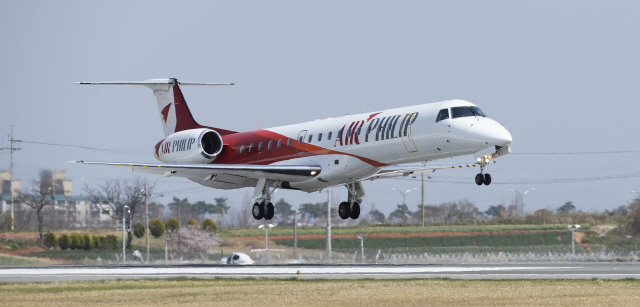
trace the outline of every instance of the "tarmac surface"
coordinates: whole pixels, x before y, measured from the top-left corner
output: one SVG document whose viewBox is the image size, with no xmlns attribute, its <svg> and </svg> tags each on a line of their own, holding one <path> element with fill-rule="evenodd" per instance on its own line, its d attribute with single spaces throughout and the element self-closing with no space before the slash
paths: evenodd
<svg viewBox="0 0 640 307">
<path fill-rule="evenodd" d="M 156 278 L 160 279 L 182 277 L 207 279 L 216 278 L 295 278 L 299 270 L 301 279 L 382 279 L 440 278 L 463 279 L 620 279 L 640 279 L 640 263 L 634 262 L 610 263 L 595 262 L 570 263 L 529 263 L 507 264 L 468 264 L 452 265 L 448 264 L 420 265 L 306 265 L 302 264 L 286 265 L 262 265 L 240 266 L 206 265 L 141 266 L 42 266 L 0 267 L 0 282 L 38 282 L 125 279 Z"/>
</svg>

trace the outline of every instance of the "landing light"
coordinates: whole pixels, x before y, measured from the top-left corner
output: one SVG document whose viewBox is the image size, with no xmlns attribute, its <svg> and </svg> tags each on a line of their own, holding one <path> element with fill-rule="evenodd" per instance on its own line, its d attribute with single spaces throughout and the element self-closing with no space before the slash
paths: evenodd
<svg viewBox="0 0 640 307">
<path fill-rule="evenodd" d="M 315 171 L 311 171 L 311 175 L 314 176 L 312 175 L 316 175 L 317 172 Z"/>
</svg>

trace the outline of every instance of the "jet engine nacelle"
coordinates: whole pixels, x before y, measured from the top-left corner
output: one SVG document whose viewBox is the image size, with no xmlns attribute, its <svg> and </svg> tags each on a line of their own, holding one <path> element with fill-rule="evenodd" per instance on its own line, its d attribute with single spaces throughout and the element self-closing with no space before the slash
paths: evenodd
<svg viewBox="0 0 640 307">
<path fill-rule="evenodd" d="M 219 133 L 210 129 L 190 129 L 171 134 L 166 138 L 156 144 L 155 149 L 156 158 L 162 162 L 169 163 L 209 163 L 215 160 L 222 150 L 223 146 L 223 140 Z"/>
</svg>

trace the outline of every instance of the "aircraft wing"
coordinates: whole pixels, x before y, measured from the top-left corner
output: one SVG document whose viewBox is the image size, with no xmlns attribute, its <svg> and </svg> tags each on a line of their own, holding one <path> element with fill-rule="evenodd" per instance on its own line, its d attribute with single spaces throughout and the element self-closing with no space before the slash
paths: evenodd
<svg viewBox="0 0 640 307">
<path fill-rule="evenodd" d="M 401 176 L 408 176 L 419 173 L 430 172 L 434 172 L 439 169 L 451 169 L 473 167 L 478 166 L 474 163 L 441 163 L 437 164 L 436 163 L 432 164 L 407 164 L 388 166 L 382 169 L 376 174 L 366 179 L 373 179 L 394 177 Z"/>
<path fill-rule="evenodd" d="M 244 165 L 222 164 L 185 164 L 163 163 L 139 163 L 117 162 L 106 162 L 76 160 L 78 161 L 69 161 L 69 163 L 131 167 L 133 171 L 138 172 L 169 176 L 185 177 L 191 179 L 203 178 L 201 180 L 210 180 L 213 176 L 222 174 L 240 176 L 255 179 L 262 179 L 295 182 L 307 180 L 319 175 L 321 171 L 321 166 L 288 165 Z"/>
</svg>

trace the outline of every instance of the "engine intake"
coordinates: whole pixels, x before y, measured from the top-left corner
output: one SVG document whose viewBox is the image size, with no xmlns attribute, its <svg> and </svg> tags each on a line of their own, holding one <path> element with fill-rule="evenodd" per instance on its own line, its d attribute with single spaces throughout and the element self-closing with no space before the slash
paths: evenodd
<svg viewBox="0 0 640 307">
<path fill-rule="evenodd" d="M 223 142 L 222 138 L 216 131 L 209 129 L 191 129 L 178 132 L 170 135 L 166 138 L 156 144 L 155 154 L 158 160 L 167 163 L 209 163 L 215 160 L 221 152 L 223 148 Z"/>
</svg>

